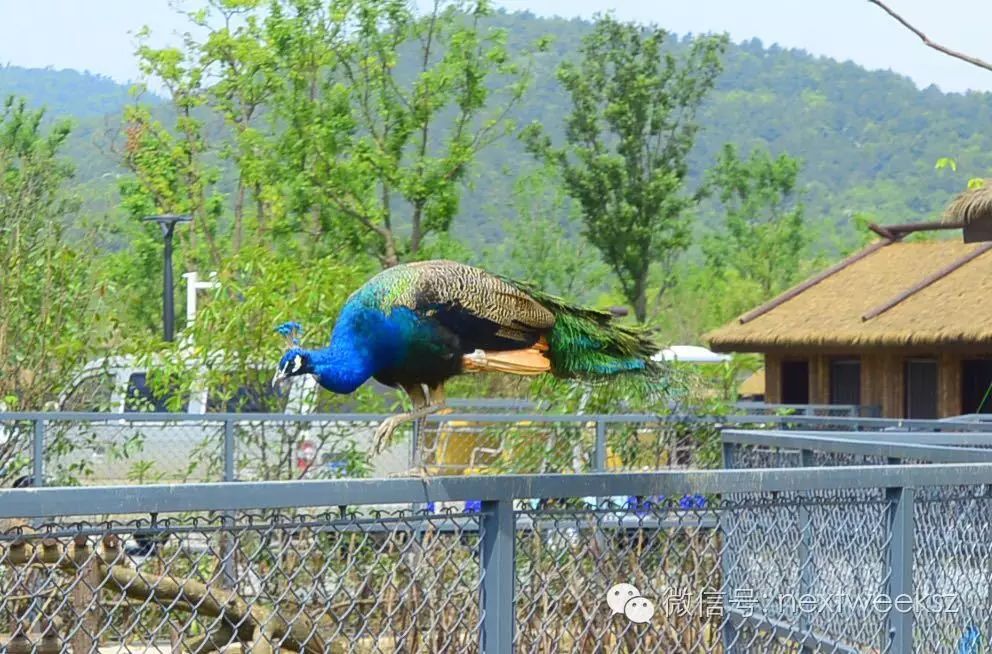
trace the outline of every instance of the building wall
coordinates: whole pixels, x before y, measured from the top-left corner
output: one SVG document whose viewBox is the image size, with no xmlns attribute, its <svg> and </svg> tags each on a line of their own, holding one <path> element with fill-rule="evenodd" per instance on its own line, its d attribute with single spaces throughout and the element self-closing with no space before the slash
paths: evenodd
<svg viewBox="0 0 992 654">
<path fill-rule="evenodd" d="M 881 407 L 882 417 L 897 419 L 905 417 L 904 380 L 905 360 L 914 354 L 908 351 L 883 351 L 860 354 L 861 366 L 861 404 Z M 959 415 L 961 411 L 961 361 L 968 356 L 955 352 L 946 352 L 938 355 L 938 412 L 940 417 Z M 830 362 L 834 355 L 810 353 L 805 357 L 809 359 L 810 377 L 810 404 L 827 404 L 830 399 Z M 772 403 L 781 403 L 781 362 L 787 358 L 804 358 L 801 352 L 790 352 L 787 356 L 780 353 L 766 353 L 765 358 L 765 402 Z"/>
<path fill-rule="evenodd" d="M 782 357 L 774 353 L 769 353 L 765 355 L 765 402 L 771 404 L 781 403 L 781 367 Z"/>
<path fill-rule="evenodd" d="M 938 409 L 940 417 L 952 416 L 961 414 L 961 356 L 955 353 L 942 353 L 938 359 Z"/>
</svg>

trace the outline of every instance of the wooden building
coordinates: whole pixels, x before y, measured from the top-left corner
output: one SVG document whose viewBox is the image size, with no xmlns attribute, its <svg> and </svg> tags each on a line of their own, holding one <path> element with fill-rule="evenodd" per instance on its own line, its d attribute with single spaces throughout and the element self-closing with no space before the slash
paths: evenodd
<svg viewBox="0 0 992 654">
<path fill-rule="evenodd" d="M 713 351 L 762 353 L 765 358 L 765 401 L 771 403 L 856 404 L 880 407 L 883 417 L 927 419 L 967 413 L 992 413 L 992 273 L 992 242 L 984 239 L 976 221 L 967 221 L 958 211 L 956 222 L 872 227 L 881 240 L 707 336 Z M 905 242 L 906 234 L 930 229 L 957 230 L 952 240 Z M 962 237 L 962 227 L 970 227 L 969 242 Z M 992 198 L 992 184 L 984 194 Z"/>
</svg>

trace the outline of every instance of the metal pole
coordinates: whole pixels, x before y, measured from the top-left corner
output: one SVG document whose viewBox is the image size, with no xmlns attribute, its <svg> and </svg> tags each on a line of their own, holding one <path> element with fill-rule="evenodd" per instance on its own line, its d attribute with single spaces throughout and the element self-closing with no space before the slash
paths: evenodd
<svg viewBox="0 0 992 654">
<path fill-rule="evenodd" d="M 736 448 L 736 444 L 731 442 L 723 442 L 723 469 L 734 469 L 736 464 L 735 460 Z"/>
<path fill-rule="evenodd" d="M 221 535 L 220 546 L 222 561 L 222 587 L 226 589 L 234 588 L 237 581 L 232 543 L 233 537 L 230 531 L 226 531 Z M 234 449 L 234 421 L 229 419 L 224 421 L 224 482 L 235 482 Z M 229 511 L 224 513 L 223 523 L 228 530 L 233 529 L 235 522 L 235 513 Z"/>
<path fill-rule="evenodd" d="M 163 308 L 164 340 L 171 343 L 174 339 L 174 322 L 175 318 L 174 307 L 174 291 L 172 257 L 172 244 L 175 223 L 162 224 L 164 240 L 164 264 L 163 287 Z"/>
<path fill-rule="evenodd" d="M 804 603 L 806 595 L 811 595 L 814 587 L 813 573 L 812 546 L 812 525 L 809 508 L 806 504 L 799 504 L 798 509 L 798 522 L 800 537 L 797 554 L 799 574 L 799 592 L 798 596 L 799 602 Z M 800 467 L 809 467 L 814 465 L 812 450 L 802 449 L 800 453 Z M 810 629 L 809 615 L 804 610 L 799 613 L 799 625 L 801 630 L 805 631 Z M 808 498 L 812 495 L 804 493 Z"/>
<path fill-rule="evenodd" d="M 223 454 L 224 458 L 224 482 L 235 482 L 234 447 L 234 424 L 232 420 L 225 420 L 224 425 L 224 450 Z"/>
<path fill-rule="evenodd" d="M 503 654 L 512 651 L 515 618 L 514 609 L 514 515 L 511 498 L 481 502 L 481 525 L 482 529 L 481 550 L 482 579 L 481 583 L 482 649 L 483 654 Z"/>
<path fill-rule="evenodd" d="M 730 610 L 736 608 L 731 603 L 731 595 L 733 591 L 730 581 L 735 565 L 730 537 L 734 529 L 732 510 L 725 510 L 719 514 L 718 522 L 720 526 L 721 545 L 720 558 L 722 595 L 725 607 L 723 618 L 724 622 L 721 628 L 724 654 L 732 654 L 737 651 L 738 630 L 732 622 Z M 723 442 L 723 465 L 726 470 L 735 469 L 736 443 Z"/>
<path fill-rule="evenodd" d="M 896 487 L 886 489 L 889 536 L 887 559 L 889 569 L 888 590 L 888 599 L 889 605 L 887 621 L 889 639 L 887 652 L 913 652 L 913 630 L 914 624 L 913 601 L 914 504 L 915 494 L 914 488 Z"/>
<path fill-rule="evenodd" d="M 40 419 L 34 421 L 32 456 L 33 472 L 33 480 L 34 486 L 39 487 L 44 486 L 44 457 L 45 421 Z"/>
<path fill-rule="evenodd" d="M 595 444 L 593 468 L 597 472 L 606 470 L 607 451 L 606 432 L 606 424 L 602 421 L 596 421 L 596 440 Z"/>
</svg>

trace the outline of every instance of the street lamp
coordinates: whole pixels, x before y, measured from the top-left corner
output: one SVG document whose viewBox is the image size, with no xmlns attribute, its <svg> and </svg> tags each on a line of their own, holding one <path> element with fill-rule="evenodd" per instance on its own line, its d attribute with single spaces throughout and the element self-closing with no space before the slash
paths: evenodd
<svg viewBox="0 0 992 654">
<path fill-rule="evenodd" d="M 176 224 L 181 223 L 192 222 L 192 216 L 184 215 L 160 215 L 146 217 L 145 220 L 156 222 L 161 228 L 164 240 L 163 306 L 164 340 L 170 342 L 174 340 L 174 288 L 172 264 L 172 243 L 173 235 Z"/>
</svg>

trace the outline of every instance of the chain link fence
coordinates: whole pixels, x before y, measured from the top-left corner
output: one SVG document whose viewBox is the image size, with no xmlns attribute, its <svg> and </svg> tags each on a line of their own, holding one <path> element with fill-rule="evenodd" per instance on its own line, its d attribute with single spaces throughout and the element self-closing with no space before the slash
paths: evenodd
<svg viewBox="0 0 992 654">
<path fill-rule="evenodd" d="M 24 476 L 49 485 L 137 484 L 203 481 L 244 481 L 408 476 L 412 475 L 495 474 L 703 468 L 719 465 L 718 423 L 670 416 L 594 416 L 500 413 L 449 414 L 436 416 L 422 424 L 401 426 L 384 452 L 374 456 L 370 452 L 376 427 L 387 416 L 362 414 L 316 416 L 223 414 L 203 415 L 151 414 L 0 414 L 0 479 L 8 483 Z"/>
<path fill-rule="evenodd" d="M 800 433 L 823 432 L 824 439 L 856 429 L 866 438 L 906 442 L 909 434 L 958 434 L 963 439 L 988 429 L 987 423 L 960 421 L 904 421 L 846 417 L 745 415 L 735 416 L 556 415 L 506 412 L 513 404 L 496 404 L 481 412 L 434 415 L 421 426 L 405 425 L 398 430 L 389 449 L 375 457 L 369 453 L 375 429 L 385 416 L 368 414 L 312 415 L 264 414 L 82 414 L 76 413 L 0 414 L 0 484 L 7 485 L 21 478 L 41 479 L 46 485 L 139 484 L 169 482 L 383 477 L 410 475 L 495 474 L 719 468 L 721 425 L 766 431 L 770 428 Z M 763 455 L 762 466 L 798 465 L 798 450 L 777 449 L 775 456 Z M 816 454 L 817 465 L 856 464 L 869 459 Z M 992 447 L 974 439 L 961 441 L 961 447 Z M 915 441 L 936 447 L 956 441 Z"/>
<path fill-rule="evenodd" d="M 933 464 L 918 466 L 548 475 L 283 482 L 109 488 L 0 490 L 0 645 L 10 652 L 182 651 L 459 652 L 970 652 L 969 642 L 988 646 L 992 581 L 992 464 Z M 413 511 L 401 505 L 464 501 L 481 498 L 477 511 Z M 585 500 L 612 496 L 638 498 L 619 507 Z"/>
</svg>

